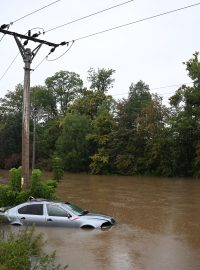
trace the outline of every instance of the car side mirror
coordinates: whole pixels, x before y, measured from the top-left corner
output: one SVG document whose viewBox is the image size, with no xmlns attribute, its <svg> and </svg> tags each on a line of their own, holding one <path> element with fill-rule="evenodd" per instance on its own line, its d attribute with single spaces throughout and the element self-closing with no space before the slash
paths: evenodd
<svg viewBox="0 0 200 270">
<path fill-rule="evenodd" d="M 68 212 L 66 215 L 67 218 L 71 218 L 72 217 Z"/>
</svg>

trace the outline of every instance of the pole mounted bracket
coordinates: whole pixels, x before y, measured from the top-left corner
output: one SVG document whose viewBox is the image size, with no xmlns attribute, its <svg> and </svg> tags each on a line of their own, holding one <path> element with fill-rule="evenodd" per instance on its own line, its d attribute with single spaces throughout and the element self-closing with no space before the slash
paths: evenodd
<svg viewBox="0 0 200 270">
<path fill-rule="evenodd" d="M 43 44 L 39 44 L 32 52 L 32 61 L 34 57 L 35 57 L 42 45 Z"/>
<path fill-rule="evenodd" d="M 35 57 L 42 45 L 43 44 L 39 44 L 31 53 L 31 50 L 27 48 L 25 49 L 23 45 L 19 39 L 15 34 L 14 37 L 20 52 L 24 62 L 29 61 L 31 63 L 34 57 Z"/>
<path fill-rule="evenodd" d="M 25 56 L 25 51 L 24 47 L 19 39 L 15 34 L 14 37 L 20 52 L 23 59 L 25 62 L 26 57 Z"/>
</svg>

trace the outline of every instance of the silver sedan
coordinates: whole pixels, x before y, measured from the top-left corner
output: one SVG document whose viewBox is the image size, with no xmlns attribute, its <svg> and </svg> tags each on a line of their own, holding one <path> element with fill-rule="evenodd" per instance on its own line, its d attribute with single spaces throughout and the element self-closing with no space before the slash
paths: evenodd
<svg viewBox="0 0 200 270">
<path fill-rule="evenodd" d="M 69 203 L 60 202 L 41 199 L 32 199 L 24 203 L 9 209 L 5 210 L 5 212 L 1 213 L 8 221 L 11 225 L 30 225 L 34 224 L 40 226 L 58 226 L 62 227 L 83 228 L 102 228 L 100 229 L 108 228 L 115 224 L 115 220 L 110 216 L 98 213 L 86 211 L 80 208 L 73 204 Z"/>
</svg>

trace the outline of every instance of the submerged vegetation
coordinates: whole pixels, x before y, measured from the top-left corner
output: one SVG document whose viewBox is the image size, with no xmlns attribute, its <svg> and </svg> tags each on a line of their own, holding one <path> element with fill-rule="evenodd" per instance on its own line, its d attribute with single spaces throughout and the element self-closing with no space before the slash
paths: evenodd
<svg viewBox="0 0 200 270">
<path fill-rule="evenodd" d="M 194 53 L 193 57 L 188 61 L 184 63 L 189 76 L 192 82 L 190 86 L 182 85 L 170 99 L 169 108 L 162 104 L 161 96 L 151 94 L 149 86 L 143 80 L 130 85 L 128 97 L 117 101 L 107 93 L 114 83 L 114 70 L 108 69 L 89 70 L 88 77 L 90 87 L 86 88 L 79 75 L 73 72 L 61 71 L 46 79 L 44 86 L 36 86 L 31 88 L 31 131 L 36 130 L 36 167 L 41 169 L 54 170 L 55 179 L 62 177 L 64 171 L 81 172 L 89 172 L 93 174 L 153 175 L 160 176 L 191 176 L 195 177 L 200 175 L 200 145 L 199 141 L 200 135 L 200 63 L 198 57 L 198 53 Z M 0 98 L 0 169 L 7 169 L 20 166 L 21 162 L 21 139 L 22 97 L 23 87 L 19 83 L 14 91 L 8 91 L 4 98 Z M 36 120 L 36 129 L 33 129 L 33 120 Z M 13 191 L 17 192 L 17 185 Z M 43 190 L 47 188 L 42 185 Z"/>
<path fill-rule="evenodd" d="M 33 227 L 19 230 L 17 232 L 13 233 L 7 229 L 6 232 L 4 227 L 0 223 L 0 270 L 29 270 L 27 269 L 34 270 L 62 270 L 67 269 L 67 266 L 63 267 L 55 263 L 55 259 L 56 253 L 48 254 L 43 251 L 44 242 L 41 235 L 36 235 Z"/>
</svg>

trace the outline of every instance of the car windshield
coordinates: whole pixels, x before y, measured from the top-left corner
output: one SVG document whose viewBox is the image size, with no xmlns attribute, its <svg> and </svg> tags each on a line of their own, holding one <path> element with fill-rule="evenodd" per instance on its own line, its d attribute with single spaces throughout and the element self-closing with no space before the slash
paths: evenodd
<svg viewBox="0 0 200 270">
<path fill-rule="evenodd" d="M 70 203 L 64 203 L 60 204 L 63 205 L 61 206 L 67 210 L 69 210 L 76 215 L 83 215 L 89 212 L 87 211 L 86 211 L 75 205 Z"/>
</svg>

